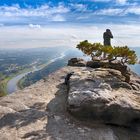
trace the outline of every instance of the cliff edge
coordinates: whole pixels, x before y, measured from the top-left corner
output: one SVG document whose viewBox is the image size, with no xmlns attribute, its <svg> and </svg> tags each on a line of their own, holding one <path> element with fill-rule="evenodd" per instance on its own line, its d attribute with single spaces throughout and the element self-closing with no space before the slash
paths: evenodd
<svg viewBox="0 0 140 140">
<path fill-rule="evenodd" d="M 33 85 L 23 90 L 12 94 L 5 97 L 0 98 L 0 140 L 19 140 L 23 139 L 32 140 L 86 140 L 84 139 L 91 140 L 139 140 L 140 137 L 139 130 L 135 130 L 135 126 L 130 128 L 126 128 L 122 125 L 123 126 L 118 126 L 110 125 L 96 121 L 92 122 L 87 120 L 79 120 L 70 115 L 67 110 L 72 111 L 79 113 L 77 109 L 76 111 L 75 105 L 79 106 L 77 100 L 72 96 L 74 91 L 78 92 L 78 88 L 75 86 L 81 87 L 82 85 L 83 90 L 92 87 L 86 87 L 91 84 L 87 84 L 87 86 L 83 87 L 83 82 L 78 83 L 80 77 L 88 80 L 84 82 L 90 83 L 92 82 L 90 72 L 91 72 L 94 79 L 96 75 L 93 73 L 93 69 L 84 67 L 72 67 L 68 66 L 63 68 L 48 76 L 45 81 L 40 81 Z M 138 90 L 134 90 L 130 85 L 122 84 L 122 88 L 119 84 L 119 90 L 117 83 L 116 86 L 119 91 L 126 91 L 122 93 L 124 101 L 129 101 L 130 105 L 136 109 L 138 115 L 135 120 L 139 125 L 140 99 L 139 83 L 140 79 L 136 75 L 132 75 L 132 83 L 136 82 L 135 86 Z M 111 79 L 105 79 L 112 83 L 110 80 L 116 78 L 118 73 L 117 71 L 108 73 L 112 75 L 105 75 L 105 70 L 100 67 L 98 74 L 101 76 L 105 76 Z M 70 72 L 74 72 L 76 74 L 71 77 L 69 85 L 67 87 L 64 83 L 65 76 Z M 106 90 L 112 90 L 113 87 L 102 84 L 102 88 Z M 109 98 L 111 102 L 116 101 L 122 95 L 119 93 L 116 100 L 115 95 L 113 98 Z M 125 102 L 121 102 L 121 104 L 125 105 Z M 96 104 L 96 108 L 101 106 Z M 92 92 L 94 91 L 95 87 L 93 87 Z M 107 102 L 99 102 L 102 104 Z M 101 92 L 98 92 L 98 97 Z M 106 99 L 106 95 L 105 95 L 104 99 Z M 132 92 L 129 94 L 130 91 L 134 91 Z M 119 78 L 124 78 L 120 76 Z"/>
</svg>

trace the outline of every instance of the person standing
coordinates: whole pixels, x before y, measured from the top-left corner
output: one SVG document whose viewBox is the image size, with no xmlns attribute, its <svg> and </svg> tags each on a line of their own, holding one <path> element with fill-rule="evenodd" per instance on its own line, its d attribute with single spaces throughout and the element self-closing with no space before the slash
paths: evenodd
<svg viewBox="0 0 140 140">
<path fill-rule="evenodd" d="M 113 36 L 110 30 L 111 29 L 106 29 L 106 33 L 105 31 L 103 35 L 104 42 L 104 46 L 111 46 L 111 38 L 113 38 Z"/>
<path fill-rule="evenodd" d="M 106 29 L 106 32 L 103 33 L 104 45 L 105 46 L 111 46 L 111 40 L 113 37 L 112 33 L 111 33 L 110 29 Z M 106 57 L 106 53 L 104 53 L 103 56 L 104 60 Z"/>
</svg>

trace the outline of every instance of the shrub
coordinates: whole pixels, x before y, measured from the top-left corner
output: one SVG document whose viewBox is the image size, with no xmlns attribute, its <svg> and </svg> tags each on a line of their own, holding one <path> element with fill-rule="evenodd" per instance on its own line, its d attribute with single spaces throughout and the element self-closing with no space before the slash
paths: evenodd
<svg viewBox="0 0 140 140">
<path fill-rule="evenodd" d="M 119 60 L 117 61 L 119 62 L 123 65 L 128 64 L 135 64 L 137 61 L 137 56 L 135 52 L 136 51 L 131 50 L 126 46 L 121 46 L 123 47 L 117 46 L 118 47 L 109 46 L 105 46 L 100 43 L 90 43 L 86 40 L 81 42 L 77 45 L 77 48 L 83 52 L 85 54 L 89 56 L 91 56 L 92 60 L 96 59 L 94 58 L 99 58 L 101 60 L 109 60 L 107 61 L 111 62 L 115 60 Z M 105 56 L 103 55 L 106 54 Z"/>
</svg>

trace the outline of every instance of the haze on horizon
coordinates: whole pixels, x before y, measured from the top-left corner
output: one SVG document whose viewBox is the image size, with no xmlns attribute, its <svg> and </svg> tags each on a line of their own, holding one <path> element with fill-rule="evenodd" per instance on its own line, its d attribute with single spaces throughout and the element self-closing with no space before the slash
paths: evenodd
<svg viewBox="0 0 140 140">
<path fill-rule="evenodd" d="M 131 47 L 140 47 L 140 38 L 139 40 L 140 33 L 140 29 L 139 25 L 140 21 L 140 1 L 136 0 L 76 0 L 64 0 L 66 1 L 58 0 L 50 0 L 52 1 L 44 0 L 29 0 L 11 0 L 13 1 L 5 0 L 1 0 L 0 3 L 0 48 L 24 48 L 47 47 L 55 47 L 59 46 L 70 47 L 75 47 L 78 42 L 84 40 L 88 40 L 92 42 L 103 42 L 102 35 L 106 28 L 110 28 L 114 35 L 114 39 L 112 40 L 112 44 L 117 46 L 118 45 L 122 46 L 127 45 Z"/>
</svg>

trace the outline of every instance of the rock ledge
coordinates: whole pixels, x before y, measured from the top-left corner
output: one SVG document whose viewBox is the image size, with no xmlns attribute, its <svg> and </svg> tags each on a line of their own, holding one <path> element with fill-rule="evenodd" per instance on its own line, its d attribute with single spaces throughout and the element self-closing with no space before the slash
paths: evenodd
<svg viewBox="0 0 140 140">
<path fill-rule="evenodd" d="M 124 78 L 119 71 L 111 69 L 106 69 L 100 68 L 94 69 L 86 67 L 83 67 L 74 72 L 69 82 L 68 101 L 68 109 L 70 113 L 79 118 L 89 119 L 93 120 L 97 120 L 101 122 L 111 124 L 123 126 L 140 126 L 140 92 L 133 90 L 132 86 L 124 81 Z M 138 84 L 140 81 L 140 79 L 135 82 L 134 81 L 135 77 L 132 77 L 133 83 Z"/>
</svg>

